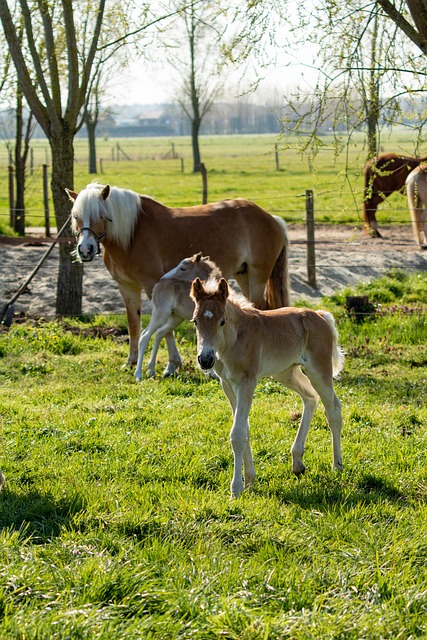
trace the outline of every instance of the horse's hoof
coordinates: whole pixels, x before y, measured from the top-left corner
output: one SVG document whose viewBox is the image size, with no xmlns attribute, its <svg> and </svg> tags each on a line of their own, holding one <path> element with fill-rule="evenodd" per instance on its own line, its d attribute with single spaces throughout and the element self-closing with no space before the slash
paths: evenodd
<svg viewBox="0 0 427 640">
<path fill-rule="evenodd" d="M 302 465 L 298 465 L 298 467 L 293 467 L 292 472 L 298 477 L 300 477 L 304 475 L 306 469 L 304 464 L 300 464 Z"/>
</svg>

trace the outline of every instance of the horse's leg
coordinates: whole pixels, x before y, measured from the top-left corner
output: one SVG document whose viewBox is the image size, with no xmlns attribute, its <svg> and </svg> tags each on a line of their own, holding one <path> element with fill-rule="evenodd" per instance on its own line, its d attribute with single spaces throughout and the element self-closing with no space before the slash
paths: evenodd
<svg viewBox="0 0 427 640">
<path fill-rule="evenodd" d="M 247 433 L 246 442 L 243 454 L 244 480 L 244 488 L 252 489 L 256 476 L 256 474 L 253 457 L 250 440 L 250 429 L 249 420 L 247 420 Z M 227 397 L 232 408 L 233 422 L 234 423 L 236 413 L 237 399 L 232 387 L 226 379 L 220 377 L 223 390 Z M 220 371 L 217 372 L 221 375 Z"/>
<path fill-rule="evenodd" d="M 141 288 L 133 287 L 124 284 L 118 283 L 119 290 L 122 296 L 125 305 L 128 323 L 129 343 L 129 356 L 126 364 L 131 365 L 136 364 L 138 359 L 138 344 L 140 332 L 141 314 Z"/>
<path fill-rule="evenodd" d="M 425 206 L 424 205 L 422 212 L 421 211 L 420 239 L 420 243 L 421 247 L 426 248 L 427 246 L 427 210 Z"/>
<path fill-rule="evenodd" d="M 233 418 L 233 423 L 230 435 L 230 439 L 234 457 L 234 470 L 231 485 L 231 495 L 236 498 L 244 491 L 244 485 L 242 479 L 242 471 L 243 463 L 245 466 L 245 484 L 250 487 L 253 483 L 255 478 L 255 472 L 250 443 L 249 424 L 248 420 L 253 396 L 257 381 L 252 379 L 245 379 L 233 389 L 236 399 L 236 403 Z"/>
<path fill-rule="evenodd" d="M 322 366 L 316 366 L 311 364 L 306 366 L 306 372 L 315 390 L 317 391 L 324 406 L 325 413 L 332 436 L 333 462 L 333 467 L 341 472 L 343 468 L 341 446 L 342 414 L 341 404 L 334 390 L 332 374 L 322 371 Z"/>
<path fill-rule="evenodd" d="M 265 289 L 269 274 L 264 278 L 264 273 L 249 267 L 250 272 L 243 274 L 235 275 L 236 280 L 244 296 L 250 300 L 254 305 L 256 307 L 260 309 L 265 309 L 266 307 Z"/>
<path fill-rule="evenodd" d="M 384 194 L 384 197 L 377 192 L 374 192 L 371 197 L 365 199 L 364 206 L 364 231 L 373 237 L 381 238 L 382 236 L 378 228 L 378 224 L 376 218 L 376 212 L 379 204 L 383 202 L 386 196 Z"/>
<path fill-rule="evenodd" d="M 295 439 L 291 448 L 292 464 L 292 471 L 297 475 L 302 475 L 305 471 L 305 466 L 302 459 L 303 457 L 307 435 L 309 430 L 313 415 L 316 409 L 318 402 L 318 395 L 307 377 L 301 370 L 299 366 L 295 365 L 281 374 L 273 376 L 279 381 L 287 387 L 296 392 L 302 398 L 303 404 L 303 411 L 300 423 Z"/>
<path fill-rule="evenodd" d="M 169 329 L 164 335 L 166 341 L 168 352 L 168 364 L 163 373 L 163 377 L 169 377 L 175 375 L 176 371 L 182 367 L 182 361 L 176 345 L 174 333 L 172 329 Z M 176 326 L 182 321 L 180 320 Z"/>
<path fill-rule="evenodd" d="M 142 361 L 152 335 L 156 332 L 156 335 L 154 345 L 148 365 L 149 372 L 151 377 L 155 377 L 155 370 L 154 370 L 157 352 L 161 341 L 165 334 L 159 335 L 160 328 L 168 319 L 169 315 L 169 311 L 165 310 L 160 307 L 154 307 L 153 309 L 152 316 L 149 323 L 140 336 L 138 350 L 138 360 L 135 375 L 136 380 L 140 381 L 142 378 Z"/>
</svg>

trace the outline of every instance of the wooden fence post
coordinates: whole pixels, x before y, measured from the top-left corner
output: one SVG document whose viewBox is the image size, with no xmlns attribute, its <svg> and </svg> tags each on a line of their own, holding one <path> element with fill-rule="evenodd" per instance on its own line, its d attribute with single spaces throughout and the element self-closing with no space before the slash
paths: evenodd
<svg viewBox="0 0 427 640">
<path fill-rule="evenodd" d="M 48 179 L 48 165 L 43 163 L 43 189 L 44 207 L 45 221 L 46 237 L 50 237 L 50 226 L 49 203 Z"/>
<path fill-rule="evenodd" d="M 207 172 L 204 163 L 200 163 L 200 169 L 202 177 L 203 192 L 202 197 L 202 202 L 203 204 L 207 204 L 208 191 L 207 180 Z"/>
<path fill-rule="evenodd" d="M 278 171 L 280 170 L 279 163 L 279 156 L 278 149 L 278 145 L 276 142 L 275 147 L 275 152 L 276 170 Z"/>
<path fill-rule="evenodd" d="M 306 190 L 306 214 L 307 236 L 307 270 L 308 282 L 313 288 L 317 288 L 316 279 L 315 243 L 314 213 L 314 208 L 313 191 L 310 190 Z"/>
</svg>

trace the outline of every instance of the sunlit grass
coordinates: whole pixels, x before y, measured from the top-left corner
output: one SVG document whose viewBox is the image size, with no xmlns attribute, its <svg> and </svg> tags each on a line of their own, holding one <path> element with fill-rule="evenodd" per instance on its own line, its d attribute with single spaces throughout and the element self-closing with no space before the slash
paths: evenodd
<svg viewBox="0 0 427 640">
<path fill-rule="evenodd" d="M 323 136 L 323 146 L 315 158 L 310 159 L 298 152 L 296 138 L 279 139 L 273 135 L 223 136 L 202 136 L 200 140 L 202 157 L 208 171 L 208 200 L 214 201 L 226 198 L 243 197 L 254 201 L 274 214 L 282 215 L 287 221 L 302 223 L 305 219 L 305 192 L 311 189 L 314 193 L 315 219 L 320 223 L 361 224 L 363 169 L 367 157 L 362 134 L 353 134 L 348 146 L 337 152 L 332 143 L 332 136 Z M 186 206 L 202 202 L 202 182 L 199 174 L 193 174 L 191 144 L 190 137 L 152 138 L 101 139 L 97 140 L 98 174 L 88 175 L 88 155 L 87 140 L 79 138 L 75 142 L 75 184 L 69 186 L 79 190 L 95 179 L 102 183 L 108 183 L 149 195 L 170 206 Z M 50 151 L 45 140 L 33 140 L 34 170 L 27 175 L 26 205 L 26 226 L 44 226 L 42 164 L 50 164 Z M 393 194 L 380 208 L 377 217 L 380 224 L 409 223 L 409 216 L 405 199 L 399 194 Z M 7 177 L 7 149 L 0 146 L 0 230 L 6 228 L 9 216 Z M 410 154 L 413 150 L 412 141 L 397 131 L 382 141 L 384 149 Z M 121 159 L 117 161 L 117 143 L 132 160 Z M 54 211 L 50 203 L 50 216 L 54 227 Z M 278 168 L 276 164 L 275 148 L 278 144 Z M 172 144 L 177 158 L 171 159 Z"/>
<path fill-rule="evenodd" d="M 300 398 L 268 379 L 259 382 L 251 415 L 253 451 L 258 475 L 253 492 L 229 501 L 232 456 L 228 439 L 231 411 L 218 383 L 205 377 L 195 366 L 195 337 L 190 323 L 180 326 L 177 337 L 185 368 L 175 379 L 161 379 L 167 351 L 159 350 L 158 377 L 135 383 L 132 371 L 121 368 L 128 351 L 122 340 L 123 317 L 93 317 L 75 322 L 16 322 L 0 338 L 0 414 L 3 426 L 0 465 L 8 481 L 0 496 L 0 636 L 5 639 L 28 638 L 171 638 L 368 639 L 424 638 L 427 634 L 426 457 L 425 353 L 427 286 L 424 274 L 410 276 L 394 271 L 368 286 L 371 300 L 390 298 L 374 314 L 358 322 L 349 318 L 340 295 L 321 303 L 334 311 L 347 361 L 336 388 L 343 405 L 343 474 L 332 473 L 330 435 L 322 410 L 317 410 L 307 442 L 305 477 L 292 477 L 289 452 L 301 411 Z"/>
</svg>

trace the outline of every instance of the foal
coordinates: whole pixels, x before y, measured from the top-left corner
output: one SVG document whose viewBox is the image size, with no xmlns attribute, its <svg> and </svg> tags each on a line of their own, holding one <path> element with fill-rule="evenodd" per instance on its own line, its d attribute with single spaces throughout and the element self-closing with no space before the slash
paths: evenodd
<svg viewBox="0 0 427 640">
<path fill-rule="evenodd" d="M 197 277 L 206 280 L 210 278 L 219 278 L 221 273 L 216 264 L 207 257 L 202 257 L 202 253 L 200 252 L 183 260 L 173 269 L 164 275 L 154 287 L 152 295 L 152 315 L 149 323 L 139 338 L 137 367 L 134 375 L 137 381 L 142 381 L 142 366 L 143 358 L 152 335 L 156 333 L 153 348 L 148 365 L 149 375 L 154 378 L 157 352 L 162 339 L 166 338 L 168 343 L 169 359 L 168 364 L 164 372 L 164 377 L 172 376 L 182 366 L 182 362 L 173 339 L 173 332 L 183 320 L 193 318 L 194 304 L 189 296 L 192 281 Z"/>
<path fill-rule="evenodd" d="M 191 296 L 195 303 L 193 320 L 196 326 L 198 347 L 198 363 L 203 370 L 214 369 L 221 379 L 222 386 L 232 408 L 233 422 L 230 436 L 234 457 L 234 473 L 231 484 L 231 494 L 236 497 L 246 488 L 251 488 L 256 477 L 250 442 L 249 423 L 248 419 L 254 392 L 259 378 L 269 375 L 300 395 L 303 401 L 304 407 L 299 429 L 291 449 L 293 472 L 298 475 L 304 473 L 305 467 L 302 460 L 307 433 L 320 395 L 332 435 L 333 467 L 338 470 L 342 470 L 340 435 L 342 426 L 341 404 L 334 391 L 333 378 L 343 369 L 344 355 L 338 344 L 338 335 L 332 315 L 328 312 L 288 307 L 267 311 L 256 310 L 244 297 L 238 298 L 231 294 L 226 280 L 222 278 L 219 282 L 204 284 L 198 278 L 192 283 Z M 242 479 L 242 466 L 244 466 L 244 485 Z M 300 369 L 304 367 L 305 375 Z"/>
</svg>

